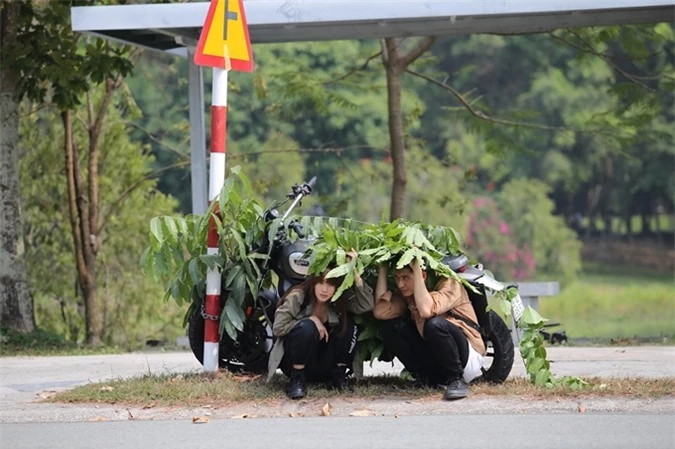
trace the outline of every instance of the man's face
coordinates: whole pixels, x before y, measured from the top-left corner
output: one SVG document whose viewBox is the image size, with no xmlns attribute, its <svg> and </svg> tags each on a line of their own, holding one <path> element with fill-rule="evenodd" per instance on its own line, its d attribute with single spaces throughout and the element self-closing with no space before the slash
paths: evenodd
<svg viewBox="0 0 675 449">
<path fill-rule="evenodd" d="M 408 297 L 414 295 L 414 279 L 412 270 L 409 268 L 404 268 L 402 269 L 397 269 L 394 276 L 396 285 L 399 291 L 404 297 Z"/>
</svg>

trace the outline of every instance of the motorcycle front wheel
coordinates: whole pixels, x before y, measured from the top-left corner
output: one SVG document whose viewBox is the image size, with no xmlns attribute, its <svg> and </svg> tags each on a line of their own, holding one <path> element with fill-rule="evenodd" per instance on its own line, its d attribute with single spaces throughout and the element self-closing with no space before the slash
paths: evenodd
<svg viewBox="0 0 675 449">
<path fill-rule="evenodd" d="M 226 334 L 221 336 L 219 348 L 219 368 L 233 372 L 245 372 L 257 374 L 266 373 L 269 355 L 266 349 L 266 342 L 267 334 L 263 322 L 257 320 L 246 322 L 243 332 L 238 332 L 238 337 L 235 342 Z M 201 313 L 201 305 L 195 311 L 190 318 L 188 324 L 188 336 L 191 349 L 198 361 L 203 365 L 204 337 L 204 326 L 205 320 Z"/>
<path fill-rule="evenodd" d="M 484 360 L 483 374 L 478 381 L 500 384 L 504 382 L 510 373 L 514 362 L 514 347 L 509 328 L 499 315 L 494 311 L 488 312 L 492 330 L 485 342 L 486 344 L 487 353 Z"/>
</svg>

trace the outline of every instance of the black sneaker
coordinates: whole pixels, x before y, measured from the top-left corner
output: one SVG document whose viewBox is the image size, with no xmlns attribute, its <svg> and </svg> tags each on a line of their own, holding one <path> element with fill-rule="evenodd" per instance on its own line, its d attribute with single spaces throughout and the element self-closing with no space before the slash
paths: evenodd
<svg viewBox="0 0 675 449">
<path fill-rule="evenodd" d="M 306 382 L 304 372 L 301 370 L 296 370 L 294 369 L 291 373 L 290 377 L 290 381 L 286 389 L 286 393 L 289 398 L 294 400 L 304 398 L 307 394 Z"/>
<path fill-rule="evenodd" d="M 340 391 L 344 389 L 346 385 L 346 366 L 337 366 L 331 369 L 331 383 L 332 387 Z"/>
<path fill-rule="evenodd" d="M 468 389 L 468 385 L 462 378 L 453 380 L 448 383 L 446 391 L 443 397 L 446 400 L 455 400 L 465 398 L 469 393 Z"/>
</svg>

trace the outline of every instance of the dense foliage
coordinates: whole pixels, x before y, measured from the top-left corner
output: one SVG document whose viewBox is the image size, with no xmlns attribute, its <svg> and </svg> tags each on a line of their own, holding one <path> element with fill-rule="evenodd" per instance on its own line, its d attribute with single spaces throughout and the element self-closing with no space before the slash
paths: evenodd
<svg viewBox="0 0 675 449">
<path fill-rule="evenodd" d="M 179 304 L 190 303 L 186 317 L 191 316 L 203 301 L 208 268 L 217 268 L 227 300 L 220 316 L 220 330 L 236 341 L 238 331 L 243 331 L 247 316 L 245 311 L 258 297 L 259 288 L 271 286 L 271 272 L 265 269 L 269 256 L 263 243 L 266 237 L 270 242 L 278 237 L 281 221 L 266 222 L 263 207 L 250 196 L 250 181 L 239 167 L 234 167 L 217 199 L 204 215 L 192 215 L 185 218 L 166 216 L 152 218 L 150 226 L 150 245 L 145 251 L 142 261 L 145 273 L 166 284 L 165 298 L 172 297 Z M 461 253 L 460 236 L 454 229 L 400 221 L 365 224 L 331 218 L 301 217 L 304 228 L 317 238 L 308 250 L 310 274 L 342 279 L 332 298 L 338 299 L 345 290 L 353 286 L 358 275 L 368 284 L 375 285 L 375 274 L 383 263 L 399 270 L 416 260 L 435 280 L 441 277 L 452 278 L 469 286 L 442 261 L 445 255 Z M 528 306 L 518 324 L 526 330 L 520 348 L 528 372 L 534 384 L 552 386 L 559 382 L 551 373 L 540 332 L 546 320 Z M 383 343 L 379 335 L 379 326 L 370 313 L 356 317 L 361 330 L 359 337 L 359 361 L 374 361 L 383 353 Z M 211 219 L 215 222 L 220 237 L 217 254 L 206 253 L 206 235 Z M 507 318 L 511 313 L 511 302 L 517 291 L 513 288 L 498 293 L 499 307 Z M 572 386 L 579 386 L 582 380 L 570 380 Z M 349 250 L 357 253 L 355 258 L 346 257 Z"/>
<path fill-rule="evenodd" d="M 175 200 L 155 191 L 156 181 L 148 177 L 152 159 L 139 144 L 130 141 L 127 128 L 120 120 L 120 110 L 127 99 L 120 94 L 111 107 L 110 121 L 105 123 L 102 134 L 100 179 L 102 212 L 98 278 L 101 288 L 100 294 L 103 329 L 102 339 L 105 344 L 137 347 L 152 339 L 175 338 L 181 332 L 180 319 L 181 310 L 161 301 L 161 290 L 144 278 L 138 270 L 138 258 L 143 249 L 144 241 L 129 236 L 143 235 L 151 217 L 176 206 Z M 78 293 L 68 208 L 64 169 L 54 169 L 63 165 L 62 144 L 64 138 L 57 111 L 49 106 L 39 110 L 27 111 L 21 127 L 21 176 L 23 180 L 21 192 L 29 283 L 34 296 L 37 324 L 43 330 L 61 334 L 71 342 L 82 343 L 85 331 L 82 296 Z M 76 134 L 76 146 L 85 147 L 86 134 L 80 127 Z M 80 154 L 82 165 L 86 166 L 86 152 Z M 86 114 L 86 107 L 75 110 L 79 114 Z"/>
<path fill-rule="evenodd" d="M 667 150 L 672 126 L 672 26 L 665 24 L 651 26 L 598 28 L 586 30 L 562 30 L 548 35 L 443 37 L 412 70 L 443 83 L 462 95 L 478 114 L 469 113 L 446 88 L 410 74 L 405 78 L 404 107 L 409 170 L 406 218 L 450 226 L 464 232 L 468 209 L 476 196 L 495 195 L 511 180 L 526 177 L 547 184 L 554 211 L 567 222 L 578 213 L 586 217 L 589 228 L 597 224 L 593 217 L 615 217 L 624 222 L 633 215 L 652 216 L 659 211 L 672 212 L 673 174 L 662 169 L 673 165 L 673 153 Z M 372 41 L 282 44 L 255 46 L 257 69 L 254 75 L 233 74 L 230 86 L 229 155 L 236 163 L 248 153 L 260 154 L 270 136 L 286 136 L 275 148 L 300 154 L 307 172 L 320 177 L 321 204 L 328 214 L 375 222 L 387 212 L 391 170 L 388 147 L 384 73 L 378 58 L 379 47 Z M 176 73 L 175 80 L 184 80 L 185 66 L 183 61 L 172 61 L 168 72 L 156 60 L 142 61 L 146 78 Z M 174 82 L 169 88 L 172 110 L 180 100 L 186 113 L 186 93 L 175 89 L 182 82 Z M 143 106 L 147 93 L 135 89 Z M 247 172 L 254 180 L 260 177 L 247 167 Z M 648 148 L 650 158 L 639 156 Z M 503 121 L 485 120 L 481 115 Z"/>
</svg>

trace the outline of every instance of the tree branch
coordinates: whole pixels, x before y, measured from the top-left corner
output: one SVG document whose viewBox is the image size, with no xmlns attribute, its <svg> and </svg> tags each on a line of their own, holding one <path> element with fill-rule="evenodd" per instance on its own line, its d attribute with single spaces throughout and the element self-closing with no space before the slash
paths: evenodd
<svg viewBox="0 0 675 449">
<path fill-rule="evenodd" d="M 472 115 L 481 119 L 504 125 L 512 126 L 525 127 L 543 130 L 566 131 L 577 131 L 569 128 L 552 126 L 523 122 L 519 122 L 492 117 L 479 110 L 475 109 L 463 95 L 449 85 L 423 74 L 407 68 L 405 71 L 410 74 L 416 76 L 443 88 L 451 93 Z"/>
<path fill-rule="evenodd" d="M 387 48 L 386 39 L 381 37 L 380 41 L 380 45 L 381 49 L 380 53 L 382 61 L 385 66 L 387 66 L 389 62 L 389 53 Z"/>
<path fill-rule="evenodd" d="M 156 170 L 143 176 L 133 183 L 118 196 L 107 209 L 100 221 L 100 224 L 97 230 L 97 234 L 100 235 L 110 217 L 119 207 L 122 202 L 137 188 L 143 183 L 158 176 L 159 174 L 172 169 L 187 166 L 191 164 L 191 160 L 184 160 Z M 299 149 L 277 150 L 271 150 L 243 153 L 228 155 L 228 159 L 237 159 L 237 158 L 268 153 L 334 153 L 338 155 L 343 151 L 349 150 L 368 149 L 387 151 L 383 148 L 377 148 L 366 145 L 354 145 L 349 147 L 337 148 L 321 148 Z M 355 177 L 345 162 L 345 166 L 353 177 Z"/>
<path fill-rule="evenodd" d="M 550 32 L 548 34 L 555 39 L 582 52 L 594 55 L 598 57 L 623 76 L 630 81 L 638 85 L 651 92 L 655 92 L 655 90 L 639 80 L 659 79 L 661 77 L 643 77 L 632 74 L 620 68 L 612 59 L 612 57 L 604 53 L 600 53 L 593 48 L 591 44 L 586 41 L 576 33 L 570 30 L 565 30 L 576 37 L 583 42 L 586 48 L 580 46 Z"/>
<path fill-rule="evenodd" d="M 365 70 L 368 66 L 370 61 L 378 57 L 383 53 L 381 51 L 368 57 L 364 63 L 360 67 L 356 67 L 344 74 L 337 78 L 325 82 L 322 84 L 327 85 L 332 84 L 338 82 L 347 78 L 353 74 L 359 71 Z"/>
<path fill-rule="evenodd" d="M 143 183 L 155 177 L 164 172 L 174 168 L 190 165 L 190 160 L 186 161 L 182 161 L 156 170 L 145 175 L 133 183 L 118 196 L 107 209 L 100 221 L 100 223 L 96 233 L 100 235 L 111 215 L 118 209 L 120 204 L 137 188 Z"/>
<path fill-rule="evenodd" d="M 387 149 L 373 147 L 368 145 L 353 145 L 348 147 L 336 148 L 319 148 L 299 149 L 277 150 L 268 150 L 235 154 L 228 154 L 228 159 L 235 159 L 241 157 L 271 153 L 339 153 L 343 151 L 362 149 L 383 150 Z"/>
<path fill-rule="evenodd" d="M 436 36 L 427 36 L 414 48 L 409 52 L 403 56 L 400 60 L 403 67 L 407 67 L 417 59 L 425 52 L 429 49 L 429 48 L 436 40 Z"/>
<path fill-rule="evenodd" d="M 132 126 L 142 132 L 152 141 L 156 143 L 179 156 L 184 159 L 190 159 L 187 153 L 164 142 L 155 136 L 146 129 L 137 124 L 130 121 L 121 121 L 126 125 Z"/>
</svg>

